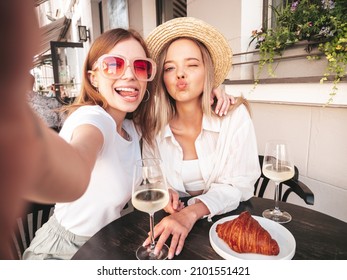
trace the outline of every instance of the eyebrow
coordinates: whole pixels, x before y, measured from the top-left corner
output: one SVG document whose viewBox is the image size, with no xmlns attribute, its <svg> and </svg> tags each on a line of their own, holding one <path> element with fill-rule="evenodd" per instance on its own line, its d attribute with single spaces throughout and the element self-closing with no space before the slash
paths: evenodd
<svg viewBox="0 0 347 280">
<path fill-rule="evenodd" d="M 190 57 L 183 60 L 190 62 L 188 61 L 195 61 L 200 62 L 202 61 L 197 58 L 193 57 Z M 164 65 L 168 63 L 174 63 L 174 61 L 172 60 L 168 60 L 164 62 Z"/>
</svg>

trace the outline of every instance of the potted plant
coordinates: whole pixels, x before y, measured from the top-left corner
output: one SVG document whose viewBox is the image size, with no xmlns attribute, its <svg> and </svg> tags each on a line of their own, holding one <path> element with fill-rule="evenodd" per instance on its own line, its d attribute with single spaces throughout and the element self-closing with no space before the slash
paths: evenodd
<svg viewBox="0 0 347 280">
<path fill-rule="evenodd" d="M 272 66 L 276 56 L 282 56 L 284 51 L 292 46 L 299 43 L 304 44 L 304 49 L 308 52 L 307 59 L 326 59 L 328 65 L 321 76 L 321 84 L 331 76 L 333 81 L 333 87 L 330 94 L 331 100 L 337 92 L 337 86 L 341 79 L 346 76 L 347 56 L 347 0 L 298 0 L 296 1 L 288 1 L 283 5 L 279 7 L 271 6 L 274 16 L 274 26 L 266 30 L 262 29 L 260 31 L 254 30 L 252 33 L 251 44 L 254 40 L 256 43 L 255 47 L 259 50 L 259 67 L 255 79 L 256 85 L 259 81 L 259 75 L 265 65 L 267 65 L 267 70 L 270 76 L 276 76 Z M 322 55 L 310 55 L 310 52 L 315 46 Z"/>
</svg>

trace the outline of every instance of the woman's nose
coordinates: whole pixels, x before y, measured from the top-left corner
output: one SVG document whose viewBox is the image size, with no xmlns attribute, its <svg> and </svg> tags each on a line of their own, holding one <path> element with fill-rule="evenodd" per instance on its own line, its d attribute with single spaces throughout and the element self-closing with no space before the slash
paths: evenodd
<svg viewBox="0 0 347 280">
<path fill-rule="evenodd" d="M 177 78 L 180 79 L 184 79 L 186 76 L 185 72 L 183 68 L 179 68 L 177 71 Z"/>
<path fill-rule="evenodd" d="M 130 65 L 127 65 L 122 76 L 123 79 L 135 79 L 135 74 L 133 72 L 132 67 L 131 69 Z"/>
</svg>

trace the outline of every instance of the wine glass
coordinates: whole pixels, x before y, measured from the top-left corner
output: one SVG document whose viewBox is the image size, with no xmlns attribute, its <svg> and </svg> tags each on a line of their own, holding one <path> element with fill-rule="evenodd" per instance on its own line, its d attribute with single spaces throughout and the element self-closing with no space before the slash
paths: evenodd
<svg viewBox="0 0 347 280">
<path fill-rule="evenodd" d="M 151 243 L 147 246 L 140 246 L 136 252 L 136 257 L 140 260 L 162 260 L 167 258 L 168 254 L 168 247 L 165 243 L 161 250 L 158 254 L 154 254 L 154 249 L 156 245 L 154 238 L 154 213 L 167 205 L 169 201 L 169 195 L 166 181 L 161 168 L 161 160 L 153 158 L 137 160 L 134 172 L 132 195 L 132 203 L 134 207 L 143 212 L 149 213 L 150 219 L 150 231 Z"/>
<path fill-rule="evenodd" d="M 279 199 L 279 187 L 280 183 L 290 179 L 294 176 L 294 165 L 290 157 L 287 144 L 282 141 L 270 141 L 266 143 L 262 170 L 264 175 L 275 183 L 276 187 L 275 192 L 275 205 L 274 209 L 267 209 L 262 213 L 263 217 L 270 219 L 279 223 L 286 223 L 291 221 L 292 217 L 288 212 L 282 211 L 280 210 L 278 205 Z"/>
</svg>

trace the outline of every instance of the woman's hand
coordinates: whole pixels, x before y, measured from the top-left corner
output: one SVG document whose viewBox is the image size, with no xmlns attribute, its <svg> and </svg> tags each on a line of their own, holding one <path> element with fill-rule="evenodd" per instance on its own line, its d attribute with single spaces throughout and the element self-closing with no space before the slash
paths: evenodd
<svg viewBox="0 0 347 280">
<path fill-rule="evenodd" d="M 184 246 L 185 240 L 192 228 L 196 221 L 205 215 L 206 215 L 210 212 L 203 202 L 198 202 L 170 215 L 162 219 L 154 228 L 154 236 L 155 240 L 160 235 L 156 245 L 155 252 L 157 254 L 165 243 L 168 238 L 172 235 L 172 237 L 168 255 L 168 258 L 171 259 L 176 255 L 180 254 Z M 143 245 L 145 246 L 150 244 L 150 236 L 145 241 Z"/>
<path fill-rule="evenodd" d="M 211 94 L 211 106 L 215 101 L 215 96 L 217 99 L 217 103 L 215 107 L 215 113 L 220 116 L 226 115 L 229 110 L 230 106 L 234 104 L 235 103 L 235 99 L 233 96 L 226 94 L 223 84 L 217 88 L 213 89 L 213 90 Z"/>
<path fill-rule="evenodd" d="M 158 254 L 168 238 L 172 235 L 172 237 L 168 255 L 168 259 L 173 259 L 174 255 L 178 255 L 182 250 L 186 238 L 196 221 L 191 214 L 188 207 L 180 211 L 172 214 L 164 218 L 155 226 L 154 231 L 154 238 L 160 236 L 157 242 L 154 253 Z M 150 237 L 144 241 L 143 247 L 150 244 Z"/>
<path fill-rule="evenodd" d="M 171 189 L 169 189 L 169 201 L 168 205 L 164 208 L 164 211 L 171 214 L 177 212 L 181 211 L 184 207 L 184 203 L 179 199 L 179 195 L 175 190 Z"/>
</svg>

